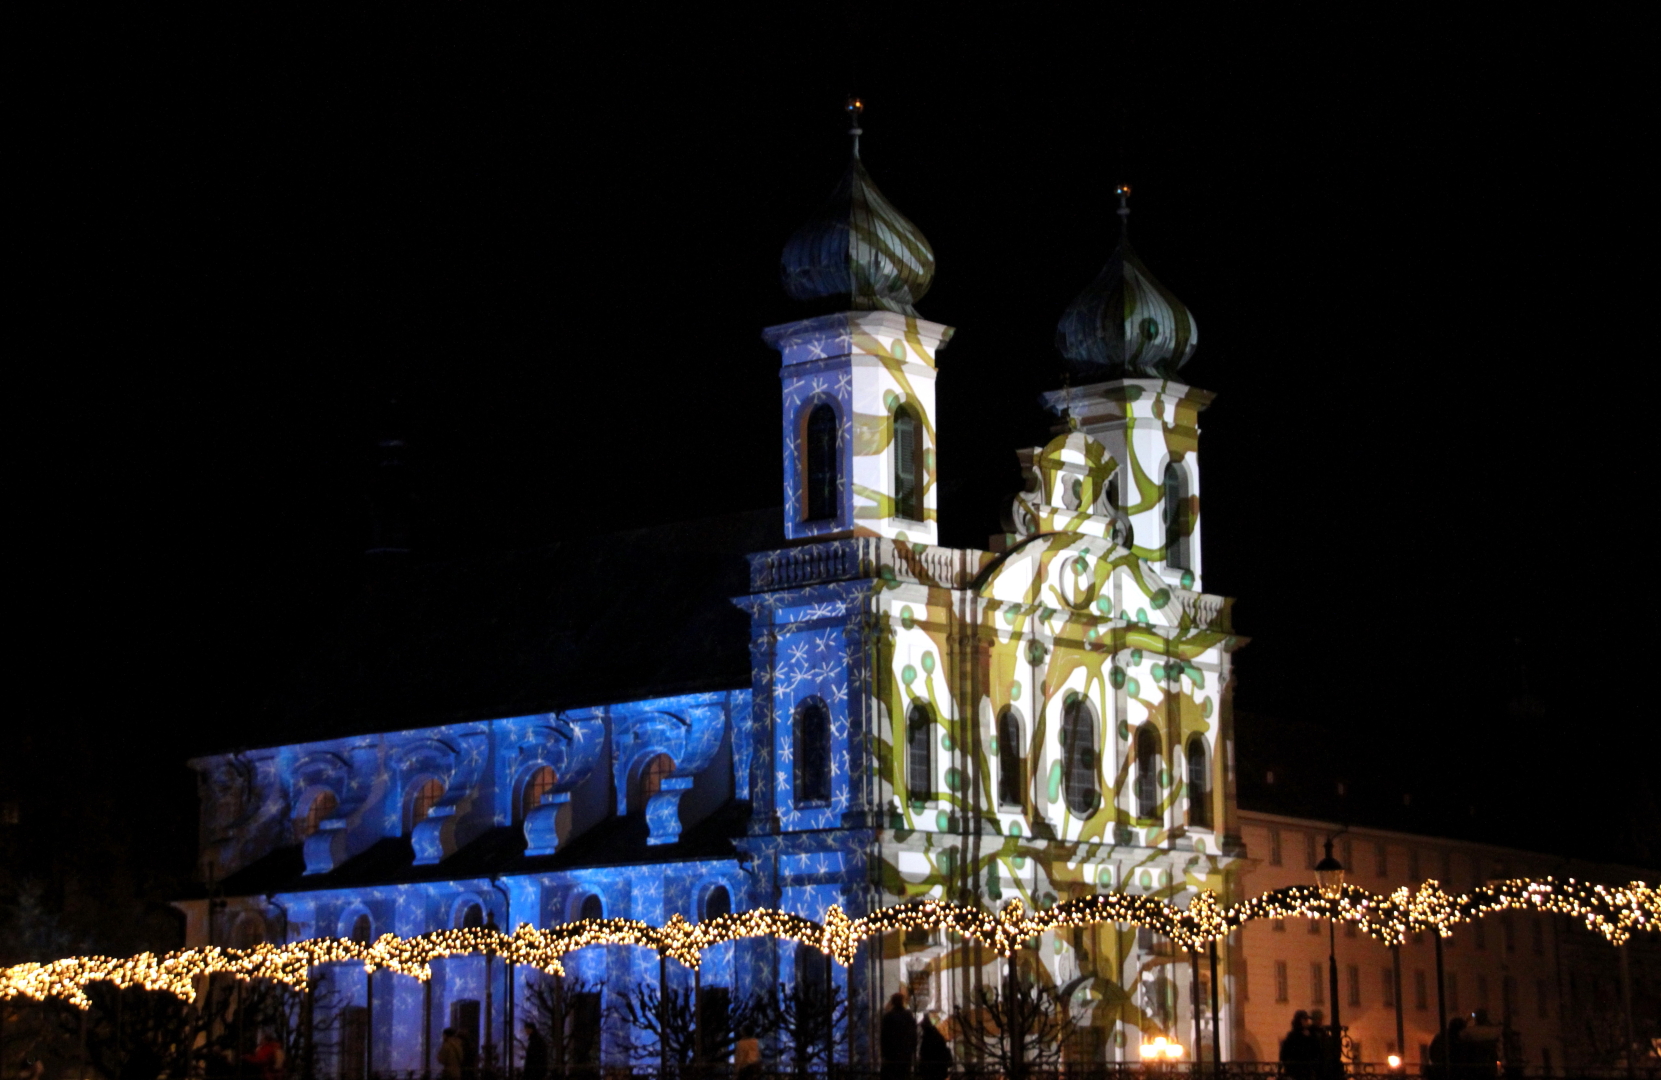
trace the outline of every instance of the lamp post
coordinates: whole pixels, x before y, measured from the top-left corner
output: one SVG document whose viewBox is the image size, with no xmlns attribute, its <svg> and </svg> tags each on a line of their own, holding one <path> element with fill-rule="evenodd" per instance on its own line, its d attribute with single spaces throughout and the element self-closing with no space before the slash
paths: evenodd
<svg viewBox="0 0 1661 1080">
<path fill-rule="evenodd" d="M 1340 1007 L 1338 970 L 1336 956 L 1335 918 L 1329 913 L 1329 990 L 1331 1010 L 1332 1076 L 1340 1076 L 1342 1072 L 1342 1030 Z M 1325 857 L 1314 867 L 1318 886 L 1324 898 L 1334 904 L 1342 895 L 1346 868 L 1333 856 L 1333 837 L 1328 837 L 1325 842 Z"/>
</svg>

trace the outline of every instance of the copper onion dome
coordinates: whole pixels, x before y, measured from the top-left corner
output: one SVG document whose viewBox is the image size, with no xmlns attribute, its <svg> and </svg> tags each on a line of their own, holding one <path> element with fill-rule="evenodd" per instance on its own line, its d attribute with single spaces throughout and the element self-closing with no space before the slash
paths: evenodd
<svg viewBox="0 0 1661 1080">
<path fill-rule="evenodd" d="M 859 154 L 861 101 L 853 98 L 848 104 L 853 144 L 849 166 L 823 209 L 789 239 L 780 262 L 784 290 L 794 299 L 809 301 L 839 300 L 852 310 L 885 310 L 916 316 L 915 304 L 928 291 L 935 269 L 934 253 L 924 235 L 881 194 L 863 167 Z"/>
</svg>

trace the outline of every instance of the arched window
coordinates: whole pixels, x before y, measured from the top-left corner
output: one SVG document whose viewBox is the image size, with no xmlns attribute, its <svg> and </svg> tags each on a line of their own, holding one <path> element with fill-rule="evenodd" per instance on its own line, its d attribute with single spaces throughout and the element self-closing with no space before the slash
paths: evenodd
<svg viewBox="0 0 1661 1080">
<path fill-rule="evenodd" d="M 590 893 L 583 900 L 579 908 L 578 918 L 582 920 L 595 920 L 604 918 L 604 904 L 602 899 L 598 894 Z"/>
<path fill-rule="evenodd" d="M 1159 735 L 1151 725 L 1145 725 L 1138 732 L 1136 744 L 1137 775 L 1135 785 L 1136 813 L 1139 818 L 1151 819 L 1159 816 L 1159 776 L 1162 755 Z"/>
<path fill-rule="evenodd" d="M 302 842 L 317 832 L 322 822 L 332 817 L 338 809 L 338 801 L 332 791 L 325 790 L 317 793 L 311 800 L 304 813 L 296 822 L 297 838 Z"/>
<path fill-rule="evenodd" d="M 445 784 L 436 778 L 426 778 L 419 785 L 410 797 L 407 831 L 412 832 L 416 824 L 425 819 L 442 798 L 445 792 Z"/>
<path fill-rule="evenodd" d="M 923 464 L 922 427 L 911 407 L 903 405 L 896 409 L 893 421 L 895 513 L 897 517 L 920 522 L 923 518 Z"/>
<path fill-rule="evenodd" d="M 909 800 L 914 803 L 920 803 L 933 798 L 932 727 L 932 712 L 926 704 L 918 702 L 911 707 L 907 720 L 907 783 Z"/>
<path fill-rule="evenodd" d="M 540 766 L 533 771 L 524 784 L 521 796 L 520 813 L 521 822 L 534 809 L 541 804 L 543 796 L 552 793 L 557 782 L 557 775 L 551 766 Z"/>
<path fill-rule="evenodd" d="M 1020 717 L 1014 708 L 1007 706 L 1000 716 L 998 727 L 998 758 L 999 762 L 998 801 L 1001 806 L 1016 807 L 1023 805 L 1023 797 L 1026 784 L 1024 747 Z"/>
<path fill-rule="evenodd" d="M 371 943 L 373 931 L 371 917 L 366 913 L 359 913 L 354 920 L 349 936 L 351 941 L 363 944 Z"/>
<path fill-rule="evenodd" d="M 731 900 L 729 890 L 724 886 L 718 885 L 709 890 L 704 899 L 702 919 L 707 920 L 731 914 Z"/>
<path fill-rule="evenodd" d="M 458 913 L 457 922 L 457 929 L 467 929 L 480 928 L 485 925 L 484 913 L 480 904 L 476 903 L 469 903 Z"/>
<path fill-rule="evenodd" d="M 1063 729 L 1067 807 L 1075 816 L 1084 817 L 1095 812 L 1098 802 L 1097 779 L 1097 759 L 1095 733 L 1095 715 L 1088 703 L 1081 698 L 1075 698 L 1064 707 Z"/>
<path fill-rule="evenodd" d="M 1172 461 L 1165 469 L 1163 481 L 1162 503 L 1165 534 L 1166 562 L 1168 566 L 1190 570 L 1190 535 L 1192 527 L 1186 474 L 1181 466 Z"/>
<path fill-rule="evenodd" d="M 1207 748 L 1203 736 L 1196 735 L 1190 739 L 1187 749 L 1188 824 L 1193 827 L 1208 828 L 1212 826 L 1208 760 Z"/>
<path fill-rule="evenodd" d="M 795 950 L 795 983 L 801 998 L 805 1001 L 822 1001 L 827 988 L 826 956 L 817 947 L 804 943 L 797 943 Z"/>
<path fill-rule="evenodd" d="M 819 698 L 809 698 L 796 708 L 794 720 L 794 793 L 797 804 L 826 802 L 831 798 L 830 719 L 827 707 Z"/>
<path fill-rule="evenodd" d="M 813 408 L 807 418 L 803 447 L 805 494 L 805 521 L 816 521 L 833 518 L 837 515 L 837 501 L 839 450 L 838 425 L 835 410 L 828 404 L 821 403 Z"/>
<path fill-rule="evenodd" d="M 628 805 L 629 813 L 644 812 L 648 807 L 651 797 L 660 791 L 663 781 L 673 773 L 676 764 L 669 755 L 659 753 L 641 765 L 632 789 Z"/>
</svg>

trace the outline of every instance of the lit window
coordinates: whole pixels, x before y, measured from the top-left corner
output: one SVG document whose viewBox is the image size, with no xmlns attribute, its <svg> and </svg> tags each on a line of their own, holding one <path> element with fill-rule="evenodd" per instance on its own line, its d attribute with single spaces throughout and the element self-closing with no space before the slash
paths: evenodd
<svg viewBox="0 0 1661 1080">
<path fill-rule="evenodd" d="M 319 829 L 322 822 L 332 817 L 338 808 L 338 801 L 332 792 L 326 790 L 318 793 L 313 797 L 304 814 L 297 823 L 298 840 L 303 841 L 316 833 Z"/>
<path fill-rule="evenodd" d="M 1212 822 L 1208 761 L 1205 739 L 1201 736 L 1195 736 L 1189 740 L 1187 751 L 1188 783 L 1188 806 L 1190 826 L 1200 828 L 1212 828 Z"/>
<path fill-rule="evenodd" d="M 557 783 L 557 775 L 551 766 L 540 766 L 534 770 L 524 784 L 521 799 L 521 821 L 527 816 L 530 811 L 541 805 L 543 796 L 552 793 Z"/>
<path fill-rule="evenodd" d="M 921 521 L 923 517 L 922 506 L 923 485 L 922 466 L 923 462 L 922 427 L 912 409 L 902 405 L 894 413 L 893 430 L 895 452 L 894 463 L 895 516 L 912 521 Z"/>
<path fill-rule="evenodd" d="M 1159 774 L 1162 756 L 1159 735 L 1151 725 L 1144 725 L 1138 732 L 1136 744 L 1137 772 L 1135 790 L 1138 817 L 1142 819 L 1155 819 L 1159 814 Z"/>
<path fill-rule="evenodd" d="M 1069 810 L 1076 816 L 1083 817 L 1092 814 L 1097 808 L 1097 760 L 1095 736 L 1095 716 L 1088 703 L 1076 697 L 1064 707 L 1064 746 L 1066 786 L 1066 800 Z"/>
<path fill-rule="evenodd" d="M 932 727 L 932 715 L 928 705 L 918 702 L 911 707 L 907 721 L 907 783 L 909 800 L 913 803 L 921 803 L 933 798 Z"/>
<path fill-rule="evenodd" d="M 794 720 L 794 783 L 796 804 L 826 803 L 831 797 L 831 736 L 829 711 L 819 698 L 809 698 L 796 708 Z"/>
<path fill-rule="evenodd" d="M 837 512 L 838 426 L 835 411 L 829 404 L 819 404 L 808 414 L 804 442 L 805 520 L 816 521 L 834 518 Z"/>
<path fill-rule="evenodd" d="M 428 778 L 421 783 L 411 798 L 409 820 L 411 831 L 416 824 L 425 819 L 442 798 L 445 792 L 445 784 L 436 778 Z"/>
<path fill-rule="evenodd" d="M 1022 805 L 1025 786 L 1023 743 L 1020 717 L 1012 707 L 1004 710 L 1000 717 L 998 729 L 998 749 L 999 771 L 998 794 L 1000 806 L 1017 807 Z"/>
<path fill-rule="evenodd" d="M 630 808 L 630 812 L 640 812 L 646 809 L 652 796 L 659 792 L 663 781 L 673 773 L 675 767 L 673 759 L 668 754 L 658 754 L 645 763 L 640 770 L 635 787 L 635 797 Z"/>
</svg>

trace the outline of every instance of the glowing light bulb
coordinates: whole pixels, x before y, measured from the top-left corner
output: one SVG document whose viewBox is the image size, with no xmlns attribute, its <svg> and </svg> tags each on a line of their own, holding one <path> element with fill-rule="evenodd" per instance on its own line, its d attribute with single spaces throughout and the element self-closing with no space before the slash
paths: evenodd
<svg viewBox="0 0 1661 1080">
<path fill-rule="evenodd" d="M 1387 1063 L 1390 1069 L 1394 1070 L 1400 1068 L 1402 1064 L 1402 1058 L 1396 1054 L 1391 1054 L 1387 1056 Z"/>
</svg>

